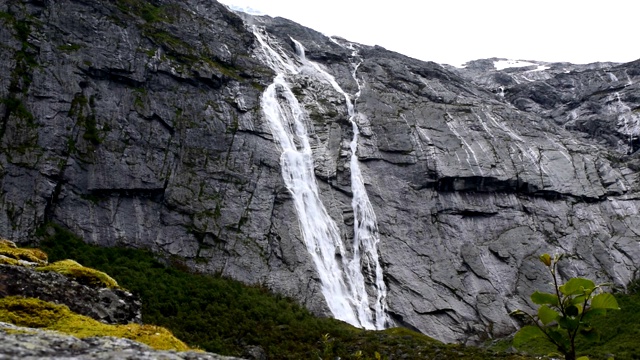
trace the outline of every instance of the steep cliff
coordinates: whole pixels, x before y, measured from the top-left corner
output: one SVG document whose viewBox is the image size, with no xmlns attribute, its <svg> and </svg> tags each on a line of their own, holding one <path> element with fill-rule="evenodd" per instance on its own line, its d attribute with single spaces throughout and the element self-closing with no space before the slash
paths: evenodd
<svg viewBox="0 0 640 360">
<path fill-rule="evenodd" d="M 198 271 L 222 274 L 249 283 L 260 283 L 298 300 L 316 313 L 330 315 L 318 270 L 305 244 L 294 199 L 282 178 L 281 147 L 274 137 L 261 99 L 278 72 L 263 57 L 264 47 L 253 32 L 262 33 L 294 69 L 285 79 L 300 106 L 309 136 L 320 197 L 351 257 L 355 225 L 352 157 L 353 121 L 358 126 L 357 161 L 377 223 L 378 255 L 386 288 L 386 311 L 391 321 L 446 341 L 469 341 L 511 333 L 518 324 L 506 314 L 513 309 L 527 306 L 527 295 L 547 282 L 535 258 L 541 252 L 563 252 L 572 255 L 562 274 L 587 276 L 625 286 L 635 275 L 640 261 L 637 158 L 640 63 L 600 64 L 584 68 L 561 63 L 528 75 L 536 67 L 497 70 L 490 59 L 473 63 L 465 69 L 448 68 L 337 38 L 332 39 L 282 18 L 238 16 L 213 0 L 170 1 L 98 0 L 0 1 L 0 119 L 0 177 L 0 232 L 16 240 L 26 240 L 48 221 L 58 223 L 96 244 L 148 248 L 165 256 L 181 256 Z M 367 293 L 374 298 L 371 269 L 364 271 Z M 321 70 L 334 77 L 337 87 L 316 74 Z M 304 48 L 307 63 L 303 62 L 296 41 Z"/>
</svg>

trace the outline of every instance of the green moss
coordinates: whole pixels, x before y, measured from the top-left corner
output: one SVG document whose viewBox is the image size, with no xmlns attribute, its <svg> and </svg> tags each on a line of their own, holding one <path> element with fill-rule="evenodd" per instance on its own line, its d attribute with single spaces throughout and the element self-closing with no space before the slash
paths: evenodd
<svg viewBox="0 0 640 360">
<path fill-rule="evenodd" d="M 12 23 L 14 20 L 14 16 L 6 12 L 0 11 L 0 19 L 7 23 Z"/>
<path fill-rule="evenodd" d="M 201 60 L 212 67 L 217 70 L 224 75 L 230 78 L 240 81 L 243 79 L 239 74 L 239 69 L 232 65 L 220 62 L 215 61 L 205 55 Z"/>
<path fill-rule="evenodd" d="M 157 6 L 146 1 L 138 0 L 118 0 L 117 5 L 120 10 L 127 14 L 135 16 L 145 20 L 139 26 L 145 36 L 158 46 L 165 50 L 165 57 L 180 64 L 172 64 L 180 71 L 186 71 L 190 68 L 205 65 L 214 68 L 220 73 L 227 77 L 238 80 L 243 80 L 239 74 L 239 70 L 232 65 L 216 61 L 212 57 L 208 49 L 199 49 L 195 46 L 185 41 L 167 30 L 167 26 L 162 23 L 173 23 L 178 17 L 185 16 L 185 10 L 178 5 L 163 5 Z M 149 57 L 155 56 L 156 49 L 150 49 L 145 51 Z M 180 65 L 186 65 L 181 70 Z"/>
<path fill-rule="evenodd" d="M 0 254 L 0 264 L 7 265 L 19 266 L 23 264 L 18 260 L 14 258 L 5 256 L 5 255 Z"/>
<path fill-rule="evenodd" d="M 82 138 L 94 145 L 99 145 L 103 139 L 97 126 L 96 117 L 94 110 L 94 106 L 93 102 L 95 101 L 93 97 L 89 100 L 82 94 L 76 94 L 71 103 L 68 115 L 77 119 L 79 125 L 84 128 L 84 132 Z M 89 110 L 87 105 L 91 105 Z"/>
<path fill-rule="evenodd" d="M 83 47 L 82 45 L 76 44 L 67 44 L 63 45 L 57 46 L 58 50 L 68 53 L 77 51 Z"/>
<path fill-rule="evenodd" d="M 12 241 L 6 239 L 0 238 L 0 248 L 4 247 L 9 248 L 17 248 L 17 245 Z"/>
<path fill-rule="evenodd" d="M 148 23 L 152 23 L 161 21 L 172 22 L 171 10 L 175 10 L 176 6 L 167 5 L 165 6 L 157 6 L 152 4 L 147 1 L 139 0 L 118 0 L 117 5 L 120 10 L 126 13 L 135 15 L 141 18 Z"/>
<path fill-rule="evenodd" d="M 111 336 L 125 338 L 144 343 L 156 349 L 184 351 L 189 350 L 188 346 L 174 336 L 166 328 L 150 325 L 131 324 L 123 325 L 111 325 L 102 323 L 88 317 L 73 313 L 67 306 L 54 304 L 33 298 L 5 297 L 0 300 L 0 321 L 8 322 L 20 326 L 54 330 L 81 338 L 99 336 Z"/>
<path fill-rule="evenodd" d="M 157 50 L 155 49 L 148 49 L 144 51 L 145 53 L 148 57 L 154 57 L 155 55 Z"/>
<path fill-rule="evenodd" d="M 18 118 L 26 121 L 28 125 L 35 126 L 35 118 L 31 112 L 26 108 L 22 100 L 12 95 L 8 96 L 10 97 L 0 100 L 0 102 L 6 106 L 6 110 L 7 114 L 12 114 Z"/>
<path fill-rule="evenodd" d="M 265 89 L 265 86 L 259 83 L 254 81 L 255 82 L 251 82 L 251 86 L 255 89 L 262 93 Z"/>
<path fill-rule="evenodd" d="M 14 243 L 8 240 L 4 239 L 0 239 L 0 254 L 7 258 L 16 260 L 17 261 L 6 260 L 3 262 L 12 265 L 16 265 L 20 264 L 18 260 L 22 260 L 34 263 L 43 265 L 47 263 L 47 254 L 39 249 L 18 248 Z"/>
<path fill-rule="evenodd" d="M 145 31 L 145 35 L 151 38 L 155 42 L 159 45 L 161 45 L 170 50 L 176 51 L 177 52 L 184 51 L 184 54 L 176 54 L 176 56 L 187 58 L 192 51 L 192 47 L 184 41 L 173 35 L 164 30 L 153 28 Z"/>
<path fill-rule="evenodd" d="M 12 14 L 4 12 L 0 17 L 7 23 L 13 27 L 17 40 L 21 42 L 21 49 L 15 52 L 14 59 L 16 65 L 11 74 L 11 78 L 9 90 L 12 94 L 8 98 L 16 98 L 16 93 L 26 94 L 32 80 L 31 70 L 38 65 L 35 55 L 37 53 L 33 45 L 29 43 L 29 38 L 31 31 L 31 23 L 27 20 L 19 20 Z"/>
<path fill-rule="evenodd" d="M 146 89 L 142 88 L 136 88 L 133 90 L 134 94 L 134 106 L 139 108 L 143 108 L 144 106 L 144 99 L 146 98 L 147 94 L 147 93 Z"/>
<path fill-rule="evenodd" d="M 105 273 L 91 268 L 85 267 L 73 260 L 67 259 L 65 260 L 58 261 L 48 265 L 36 268 L 39 271 L 53 271 L 73 278 L 83 284 L 97 287 L 120 288 L 115 280 Z"/>
<path fill-rule="evenodd" d="M 82 114 L 84 110 L 83 109 L 88 103 L 88 101 L 86 97 L 82 94 L 76 94 L 73 99 L 71 103 L 70 108 L 68 112 L 69 116 L 77 116 Z"/>
<path fill-rule="evenodd" d="M 101 143 L 102 141 L 99 131 L 97 127 L 96 119 L 94 114 L 90 114 L 84 118 L 84 125 L 85 131 L 83 135 L 83 139 L 91 142 L 92 144 L 97 145 Z"/>
</svg>

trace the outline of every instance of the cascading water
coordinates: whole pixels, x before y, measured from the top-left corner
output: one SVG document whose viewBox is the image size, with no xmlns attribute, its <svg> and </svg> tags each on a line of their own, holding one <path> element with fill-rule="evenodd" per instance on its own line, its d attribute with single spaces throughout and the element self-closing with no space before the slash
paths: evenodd
<svg viewBox="0 0 640 360">
<path fill-rule="evenodd" d="M 303 47 L 296 41 L 292 39 L 298 48 L 299 60 L 294 60 L 266 35 L 254 27 L 254 33 L 261 45 L 263 59 L 278 75 L 262 95 L 261 104 L 274 137 L 282 149 L 281 162 L 283 179 L 294 200 L 303 238 L 321 279 L 323 294 L 334 317 L 360 327 L 371 329 L 383 329 L 389 322 L 386 312 L 386 288 L 383 281 L 382 269 L 378 260 L 377 245 L 379 241 L 376 219 L 364 187 L 356 154 L 358 131 L 353 104 L 348 96 L 330 75 L 316 64 L 305 59 Z M 305 124 L 306 113 L 290 89 L 285 77 L 295 75 L 304 70 L 313 69 L 320 81 L 328 81 L 336 91 L 344 95 L 347 102 L 349 117 L 354 129 L 354 137 L 351 143 L 351 174 L 353 197 L 352 204 L 355 216 L 353 254 L 349 259 L 338 228 L 327 212 L 320 199 L 314 171 L 312 152 Z M 362 269 L 364 264 L 370 281 L 375 284 L 372 296 L 375 300 L 373 313 L 369 304 L 369 296 Z"/>
<path fill-rule="evenodd" d="M 355 103 L 361 94 L 361 86 L 356 74 L 361 62 L 354 63 L 352 76 L 358 87 L 353 103 L 350 97 L 339 85 L 333 76 L 321 68 L 319 64 L 306 60 L 304 48 L 298 41 L 292 39 L 303 62 L 316 70 L 319 77 L 327 81 L 338 93 L 342 94 L 346 101 L 349 120 L 352 126 L 353 136 L 350 146 L 351 153 L 350 160 L 351 184 L 353 196 L 352 201 L 352 206 L 354 213 L 353 259 L 349 262 L 348 267 L 353 277 L 357 279 L 357 284 L 364 286 L 362 270 L 363 265 L 367 270 L 368 280 L 375 285 L 375 299 L 374 303 L 375 317 L 375 326 L 379 329 L 383 328 L 390 323 L 386 313 L 386 286 L 384 282 L 382 268 L 380 264 L 377 248 L 379 241 L 379 236 L 376 217 L 366 191 L 357 156 L 357 149 L 359 130 L 356 120 Z M 350 45 L 349 48 L 352 52 L 352 58 L 358 58 L 357 50 Z M 368 296 L 360 301 L 364 301 L 363 306 L 368 307 Z M 333 39 L 339 46 L 346 47 Z"/>
</svg>

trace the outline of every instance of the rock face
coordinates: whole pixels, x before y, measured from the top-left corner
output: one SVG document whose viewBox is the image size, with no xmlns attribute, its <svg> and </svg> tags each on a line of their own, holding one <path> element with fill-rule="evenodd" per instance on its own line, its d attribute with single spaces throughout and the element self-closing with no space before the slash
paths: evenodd
<svg viewBox="0 0 640 360">
<path fill-rule="evenodd" d="M 146 345 L 127 339 L 111 337 L 95 337 L 81 339 L 56 332 L 15 326 L 10 324 L 0 322 L 0 359 L 22 359 L 27 360 L 36 359 L 40 360 L 77 359 L 113 360 L 128 359 L 153 360 L 157 359 L 176 360 L 235 360 L 240 358 L 221 356 L 216 354 L 201 352 L 182 352 L 154 350 Z"/>
<path fill-rule="evenodd" d="M 53 272 L 41 272 L 28 267 L 4 265 L 0 265 L 0 297 L 11 296 L 18 296 L 38 298 L 45 301 L 66 305 L 74 312 L 110 324 L 125 324 L 133 322 L 141 323 L 141 304 L 140 299 L 124 290 L 104 288 L 95 288 L 83 285 L 63 275 Z"/>
<path fill-rule="evenodd" d="M 508 334 L 519 325 L 506 314 L 517 308 L 528 308 L 528 295 L 549 282 L 536 258 L 542 252 L 570 254 L 560 270 L 563 276 L 585 276 L 624 287 L 635 275 L 640 262 L 638 126 L 640 63 L 577 66 L 568 64 L 495 69 L 495 59 L 477 61 L 460 70 L 420 61 L 382 49 L 329 38 L 287 20 L 235 15 L 213 0 L 151 1 L 144 6 L 127 1 L 66 0 L 58 1 L 0 1 L 0 99 L 0 187 L 0 234 L 27 241 L 43 223 L 57 222 L 94 244 L 146 247 L 160 254 L 182 256 L 192 268 L 266 286 L 296 299 L 318 314 L 329 315 L 313 262 L 302 240 L 295 207 L 282 179 L 278 149 L 260 107 L 260 97 L 275 73 L 255 55 L 260 47 L 248 26 L 258 25 L 294 59 L 294 39 L 305 47 L 307 58 L 323 67 L 355 102 L 356 120 L 360 133 L 357 153 L 380 233 L 379 251 L 387 290 L 388 312 L 393 321 L 445 341 L 472 341 Z M 287 79 L 306 112 L 305 118 L 313 138 L 313 158 L 321 195 L 347 243 L 352 240 L 354 215 L 351 206 L 349 143 L 353 137 L 345 98 L 330 85 L 300 73 Z"/>
</svg>

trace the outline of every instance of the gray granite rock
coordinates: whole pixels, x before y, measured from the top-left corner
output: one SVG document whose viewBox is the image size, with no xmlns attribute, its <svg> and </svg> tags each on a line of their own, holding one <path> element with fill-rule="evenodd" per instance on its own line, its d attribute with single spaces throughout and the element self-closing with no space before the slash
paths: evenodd
<svg viewBox="0 0 640 360">
<path fill-rule="evenodd" d="M 187 352 L 165 351 L 155 350 L 146 345 L 127 339 L 112 337 L 93 337 L 81 339 L 57 332 L 16 326 L 0 322 L 0 359 L 47 360 L 71 359 L 78 360 L 121 360 L 125 359 L 148 360 L 240 360 L 240 358 L 223 356 L 211 353 L 191 351 Z"/>
</svg>

